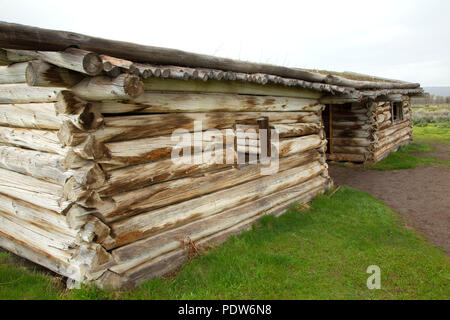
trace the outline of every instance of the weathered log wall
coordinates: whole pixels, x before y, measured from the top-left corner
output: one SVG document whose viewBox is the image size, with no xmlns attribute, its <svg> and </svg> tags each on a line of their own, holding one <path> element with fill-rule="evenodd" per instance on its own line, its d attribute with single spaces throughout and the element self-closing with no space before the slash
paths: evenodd
<svg viewBox="0 0 450 320">
<path fill-rule="evenodd" d="M 81 107 L 78 111 L 71 114 L 57 114 L 56 105 L 58 93 L 66 86 L 55 81 L 56 87 L 48 87 L 48 82 L 32 81 L 40 87 L 31 87 L 26 82 L 27 62 L 19 62 L 0 67 L 0 224 L 0 246 L 46 267 L 75 281 L 93 281 L 102 275 L 113 260 L 111 255 L 100 244 L 109 234 L 110 228 L 94 215 L 95 207 L 86 205 L 87 201 L 78 203 L 67 198 L 68 188 L 67 181 L 74 181 L 81 186 L 102 186 L 103 172 L 98 165 L 87 157 L 91 152 L 89 144 L 65 147 L 58 137 L 58 132 L 63 124 L 70 124 L 81 130 L 90 130 L 99 125 L 99 114 L 95 113 L 90 106 Z M 48 77 L 58 68 L 54 66 L 45 70 Z M 67 70 L 59 75 L 68 74 Z M 80 75 L 78 79 L 85 78 Z"/>
<path fill-rule="evenodd" d="M 327 156 L 328 160 L 359 162 L 375 162 L 379 161 L 385 157 L 391 152 L 397 150 L 399 146 L 406 144 L 412 140 L 412 132 L 411 111 L 409 97 L 405 96 L 401 96 L 398 103 L 402 105 L 403 117 L 394 121 L 392 117 L 393 101 L 368 101 L 360 103 L 354 103 L 342 105 L 332 105 L 332 135 L 331 152 Z"/>
<path fill-rule="evenodd" d="M 97 58 L 81 50 L 73 50 L 57 55 L 38 53 L 33 57 L 0 67 L 0 194 L 0 246 L 42 265 L 75 281 L 94 282 L 101 286 L 122 286 L 135 285 L 148 278 L 166 273 L 183 262 L 192 246 L 204 247 L 217 243 L 242 230 L 267 213 L 281 214 L 293 201 L 308 201 L 331 185 L 325 161 L 326 139 L 321 120 L 323 105 L 318 103 L 319 93 L 309 90 L 264 87 L 260 85 L 230 86 L 215 84 L 206 90 L 196 85 L 188 92 L 180 92 L 178 87 L 162 92 L 128 72 L 112 76 L 112 69 L 106 73 L 86 72 L 86 56 L 93 60 L 87 67 L 95 69 Z M 272 141 L 270 150 L 279 154 L 277 168 L 273 174 L 265 175 L 268 164 L 237 164 L 238 152 L 244 147 L 248 152 L 244 158 L 261 153 L 264 148 L 257 135 L 249 139 L 250 147 L 242 146 L 234 136 L 238 127 L 245 127 L 259 132 L 261 118 L 269 129 L 279 133 L 279 145 Z M 171 154 L 175 144 L 171 135 L 181 128 L 189 136 L 198 129 L 195 123 L 201 123 L 203 136 L 198 138 L 199 131 L 193 134 L 192 142 L 199 144 L 204 157 L 199 163 L 173 163 Z M 230 152 L 232 163 L 217 164 L 205 160 L 216 154 L 217 149 Z M 218 140 L 206 134 L 213 129 L 224 135 Z M 226 145 L 231 132 L 232 147 Z"/>
</svg>

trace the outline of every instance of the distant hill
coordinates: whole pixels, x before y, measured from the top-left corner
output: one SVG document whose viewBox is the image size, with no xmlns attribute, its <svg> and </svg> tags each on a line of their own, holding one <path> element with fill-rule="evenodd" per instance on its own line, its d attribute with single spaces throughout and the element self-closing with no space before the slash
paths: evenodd
<svg viewBox="0 0 450 320">
<path fill-rule="evenodd" d="M 441 96 L 445 97 L 450 96 L 450 87 L 424 87 L 424 90 L 427 92 L 436 96 Z"/>
</svg>

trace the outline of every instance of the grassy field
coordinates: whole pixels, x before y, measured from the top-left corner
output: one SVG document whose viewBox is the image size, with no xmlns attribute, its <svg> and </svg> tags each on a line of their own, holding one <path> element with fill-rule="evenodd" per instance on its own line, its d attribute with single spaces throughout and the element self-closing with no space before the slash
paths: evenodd
<svg viewBox="0 0 450 320">
<path fill-rule="evenodd" d="M 424 165 L 450 167 L 450 160 L 445 160 L 437 159 L 433 157 L 419 154 L 432 151 L 436 148 L 429 143 L 434 144 L 449 145 L 449 157 L 450 155 L 450 123 L 429 123 L 425 126 L 420 127 L 414 126 L 413 128 L 414 135 L 413 136 L 414 142 L 402 147 L 396 153 L 391 153 L 388 157 L 373 165 L 364 165 L 365 168 L 377 170 L 390 170 L 409 169 Z"/>
<path fill-rule="evenodd" d="M 63 291 L 61 285 L 50 276 L 32 266 L 17 264 L 17 259 L 8 253 L 0 253 L 0 298 L 5 299 L 446 299 L 450 298 L 450 263 L 441 250 L 430 245 L 411 230 L 404 228 L 400 216 L 380 201 L 365 193 L 348 188 L 341 188 L 331 199 L 324 195 L 313 201 L 308 212 L 299 212 L 295 205 L 281 218 L 267 216 L 251 230 L 231 239 L 224 244 L 194 258 L 171 277 L 152 280 L 131 291 L 104 291 L 93 288 L 83 288 L 79 290 Z M 378 265 L 381 269 L 381 290 L 369 290 L 366 285 L 368 275 L 365 270 L 371 265 Z"/>
</svg>

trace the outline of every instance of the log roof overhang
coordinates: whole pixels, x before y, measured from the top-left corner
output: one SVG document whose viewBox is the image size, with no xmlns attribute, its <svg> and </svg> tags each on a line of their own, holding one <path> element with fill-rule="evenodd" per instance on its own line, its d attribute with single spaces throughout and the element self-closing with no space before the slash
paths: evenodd
<svg viewBox="0 0 450 320">
<path fill-rule="evenodd" d="M 311 71 L 259 63 L 255 63 L 187 52 L 179 50 L 135 44 L 127 42 L 103 39 L 71 32 L 51 30 L 4 22 L 0 22 L 0 48 L 25 56 L 30 55 L 39 58 L 41 52 L 50 51 L 63 51 L 73 47 L 99 54 L 103 62 L 103 71 L 110 75 L 124 73 L 134 73 L 143 79 L 158 77 L 169 79 L 207 81 L 213 80 L 220 81 L 237 81 L 255 83 L 263 85 L 272 84 L 295 88 L 307 89 L 322 92 L 326 95 L 354 101 L 367 99 L 371 100 L 392 95 L 420 95 L 424 93 L 419 83 L 412 83 L 371 77 L 376 81 L 356 80 L 333 73 Z"/>
</svg>

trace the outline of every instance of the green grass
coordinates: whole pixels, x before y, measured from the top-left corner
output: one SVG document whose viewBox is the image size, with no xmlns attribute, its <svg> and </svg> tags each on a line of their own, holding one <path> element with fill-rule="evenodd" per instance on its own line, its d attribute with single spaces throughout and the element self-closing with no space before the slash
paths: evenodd
<svg viewBox="0 0 450 320">
<path fill-rule="evenodd" d="M 368 165 L 364 165 L 365 168 L 384 171 L 389 170 L 398 170 L 415 168 L 415 167 L 427 165 L 428 166 L 437 166 L 450 167 L 450 160 L 440 160 L 433 157 L 425 156 L 416 156 L 411 153 L 423 153 L 433 151 L 435 148 L 426 143 L 420 142 L 413 142 L 402 147 L 396 152 L 392 153 L 384 159 L 374 164 Z"/>
<path fill-rule="evenodd" d="M 43 300 L 50 299 L 57 299 L 60 295 L 60 286 L 55 282 L 55 278 L 53 278 L 41 270 L 41 268 L 30 263 L 25 262 L 25 263 L 10 253 L 1 250 L 0 255 L 0 299 L 25 299 L 23 300 L 39 299 Z"/>
<path fill-rule="evenodd" d="M 414 140 L 422 142 L 431 142 L 442 143 L 446 144 L 450 143 L 450 123 L 446 122 L 448 123 L 427 124 L 427 126 L 421 127 L 413 127 L 414 135 Z"/>
<path fill-rule="evenodd" d="M 413 137 L 415 141 L 407 145 L 402 147 L 396 152 L 392 153 L 386 158 L 372 165 L 364 165 L 364 168 L 376 170 L 394 170 L 409 169 L 424 165 L 431 166 L 435 166 L 450 167 L 450 160 L 442 160 L 426 155 L 412 155 L 433 151 L 435 148 L 428 143 L 450 144 L 450 124 L 448 123 L 441 123 L 439 124 L 428 124 L 424 127 L 413 127 Z M 450 145 L 449 146 L 449 153 L 450 151 Z"/>
<path fill-rule="evenodd" d="M 232 238 L 224 244 L 196 257 L 182 267 L 174 276 L 148 281 L 138 288 L 130 291 L 104 291 L 93 288 L 84 288 L 80 290 L 61 291 L 45 276 L 26 269 L 18 269 L 1 261 L 1 282 L 14 281 L 15 285 L 0 285 L 0 298 L 13 298 L 108 299 L 405 299 L 450 299 L 450 264 L 443 251 L 430 245 L 411 230 L 404 228 L 400 216 L 380 201 L 363 192 L 343 187 L 330 199 L 326 196 L 320 196 L 311 203 L 312 209 L 301 214 L 293 207 L 284 215 L 279 218 L 267 216 L 254 226 L 252 230 Z M 366 286 L 368 275 L 365 270 L 371 265 L 378 265 L 381 269 L 381 290 L 369 290 Z"/>
</svg>

